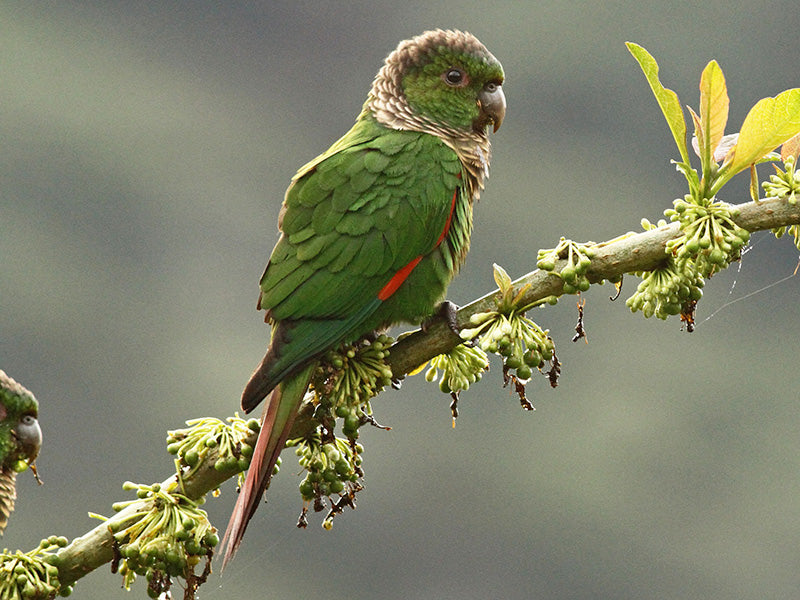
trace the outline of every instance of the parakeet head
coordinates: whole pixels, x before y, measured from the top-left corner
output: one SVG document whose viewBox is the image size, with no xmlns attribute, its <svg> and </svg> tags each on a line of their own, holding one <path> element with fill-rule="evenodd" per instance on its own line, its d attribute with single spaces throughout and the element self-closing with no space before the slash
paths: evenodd
<svg viewBox="0 0 800 600">
<path fill-rule="evenodd" d="M 38 402 L 28 390 L 0 370 L 0 536 L 4 531 L 15 506 L 16 494 L 15 474 L 31 467 L 36 477 L 34 461 L 38 454 L 42 440 L 42 434 L 37 420 L 38 410 Z"/>
<path fill-rule="evenodd" d="M 402 42 L 387 58 L 373 85 L 368 105 L 378 121 L 392 128 L 431 132 L 444 138 L 485 138 L 487 128 L 491 125 L 496 132 L 505 116 L 506 103 L 502 87 L 504 73 L 500 63 L 477 38 L 467 32 L 434 30 Z"/>
<path fill-rule="evenodd" d="M 38 454 L 42 440 L 42 434 L 38 422 L 38 403 L 31 392 L 0 370 L 0 469 L 17 471 L 22 470 L 34 461 Z"/>
</svg>

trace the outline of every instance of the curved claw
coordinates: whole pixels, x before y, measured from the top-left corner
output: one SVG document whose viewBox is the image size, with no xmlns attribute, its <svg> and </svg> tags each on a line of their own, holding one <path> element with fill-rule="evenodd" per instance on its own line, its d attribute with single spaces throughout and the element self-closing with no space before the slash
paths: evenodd
<svg viewBox="0 0 800 600">
<path fill-rule="evenodd" d="M 460 336 L 461 327 L 457 323 L 457 313 L 460 306 L 446 300 L 439 304 L 436 310 L 432 315 L 422 322 L 421 327 L 422 332 L 426 332 L 432 323 L 433 323 L 440 317 L 444 319 L 450 329 L 455 335 Z"/>
</svg>

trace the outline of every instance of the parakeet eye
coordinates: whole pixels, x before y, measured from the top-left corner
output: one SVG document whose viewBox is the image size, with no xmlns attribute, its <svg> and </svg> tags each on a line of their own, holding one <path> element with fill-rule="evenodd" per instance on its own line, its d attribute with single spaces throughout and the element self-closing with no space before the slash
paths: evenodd
<svg viewBox="0 0 800 600">
<path fill-rule="evenodd" d="M 467 77 L 465 73 L 461 69 L 457 68 L 452 68 L 443 74 L 444 79 L 447 84 L 455 87 L 459 87 L 466 84 Z"/>
</svg>

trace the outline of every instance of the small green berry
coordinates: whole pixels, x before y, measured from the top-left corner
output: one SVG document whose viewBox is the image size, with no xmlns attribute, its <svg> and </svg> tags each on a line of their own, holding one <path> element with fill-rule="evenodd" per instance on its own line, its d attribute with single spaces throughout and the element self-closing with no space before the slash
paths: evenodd
<svg viewBox="0 0 800 600">
<path fill-rule="evenodd" d="M 192 448 L 184 454 L 183 458 L 187 465 L 193 467 L 197 465 L 199 461 L 199 454 L 196 449 Z"/>
<path fill-rule="evenodd" d="M 216 532 L 212 531 L 208 531 L 203 538 L 204 544 L 208 547 L 212 548 L 217 546 L 219 542 L 219 537 Z"/>
<path fill-rule="evenodd" d="M 516 369 L 517 377 L 522 380 L 528 380 L 532 376 L 532 372 L 531 368 L 524 364 Z"/>
</svg>

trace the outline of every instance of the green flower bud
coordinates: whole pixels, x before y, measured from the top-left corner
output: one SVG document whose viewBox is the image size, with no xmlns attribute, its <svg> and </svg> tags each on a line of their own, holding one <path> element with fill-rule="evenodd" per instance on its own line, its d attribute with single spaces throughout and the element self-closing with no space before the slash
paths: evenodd
<svg viewBox="0 0 800 600">
<path fill-rule="evenodd" d="M 544 258 L 537 261 L 537 268 L 547 271 L 552 271 L 555 267 L 555 262 L 552 258 L 548 257 L 549 258 Z"/>
<path fill-rule="evenodd" d="M 530 367 L 526 365 L 522 365 L 516 369 L 516 374 L 519 379 L 527 381 L 532 375 L 532 371 Z"/>
<path fill-rule="evenodd" d="M 299 488 L 300 493 L 304 500 L 309 500 L 313 498 L 314 494 L 313 483 L 307 479 L 305 479 L 300 483 Z"/>
<path fill-rule="evenodd" d="M 574 283 L 576 280 L 576 271 L 574 267 L 567 265 L 561 270 L 559 274 L 565 283 Z"/>
<path fill-rule="evenodd" d="M 192 448 L 184 454 L 183 458 L 185 463 L 191 467 L 193 467 L 197 465 L 199 461 L 199 454 L 196 449 Z"/>
</svg>

